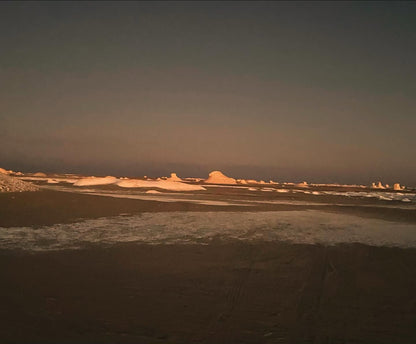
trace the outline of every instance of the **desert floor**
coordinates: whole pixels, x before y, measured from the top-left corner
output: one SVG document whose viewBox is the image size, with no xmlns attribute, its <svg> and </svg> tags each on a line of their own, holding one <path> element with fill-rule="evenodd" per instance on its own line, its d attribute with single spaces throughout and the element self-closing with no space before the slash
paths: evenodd
<svg viewBox="0 0 416 344">
<path fill-rule="evenodd" d="M 278 242 L 215 240 L 207 245 L 154 245 L 134 243 L 86 247 L 82 249 L 40 252 L 0 249 L 0 343 L 297 343 L 416 343 L 416 249 L 377 247 L 358 244 L 343 244 L 332 246 L 294 244 Z M 29 226 L 36 228 L 43 225 L 96 217 L 147 211 L 222 210 L 218 207 L 178 202 L 167 203 L 113 198 L 52 191 L 0 194 L 0 227 Z M 397 209 L 391 212 L 364 207 L 355 215 L 392 219 L 414 223 L 414 213 Z M 261 209 L 287 210 L 300 208 L 292 205 L 262 205 Z M 327 211 L 340 211 L 334 206 Z"/>
</svg>

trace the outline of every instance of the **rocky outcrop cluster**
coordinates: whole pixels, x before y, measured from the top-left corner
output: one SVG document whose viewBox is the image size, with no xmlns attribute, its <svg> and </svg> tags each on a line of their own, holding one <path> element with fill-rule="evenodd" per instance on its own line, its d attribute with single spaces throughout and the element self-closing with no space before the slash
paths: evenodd
<svg viewBox="0 0 416 344">
<path fill-rule="evenodd" d="M 37 186 L 31 183 L 20 180 L 18 178 L 2 173 L 0 173 L 0 192 L 13 192 L 34 191 L 38 191 L 39 189 Z"/>
</svg>

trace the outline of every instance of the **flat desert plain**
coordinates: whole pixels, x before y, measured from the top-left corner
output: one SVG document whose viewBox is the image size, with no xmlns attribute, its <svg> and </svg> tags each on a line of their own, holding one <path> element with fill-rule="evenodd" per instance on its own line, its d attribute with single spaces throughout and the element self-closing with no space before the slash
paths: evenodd
<svg viewBox="0 0 416 344">
<path fill-rule="evenodd" d="M 77 187 L 62 183 L 52 185 L 41 179 L 35 182 L 41 191 L 0 193 L 0 273 L 2 301 L 0 305 L 0 339 L 3 343 L 416 343 L 416 221 L 414 195 L 409 192 L 406 198 L 372 190 L 344 190 L 313 187 L 282 192 L 278 185 L 247 187 L 205 185 L 202 191 L 179 191 L 128 189 L 119 190 L 115 185 Z"/>
</svg>

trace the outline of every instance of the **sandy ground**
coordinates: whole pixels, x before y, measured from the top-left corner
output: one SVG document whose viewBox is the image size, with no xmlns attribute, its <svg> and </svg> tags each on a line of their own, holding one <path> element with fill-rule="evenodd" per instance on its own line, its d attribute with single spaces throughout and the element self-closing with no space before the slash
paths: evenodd
<svg viewBox="0 0 416 344">
<path fill-rule="evenodd" d="M 416 249 L 382 248 L 356 244 L 332 246 L 236 242 L 214 242 L 209 245 L 147 245 L 129 244 L 69 251 L 37 252 L 0 250 L 0 343 L 275 343 L 416 343 Z M 231 207 L 205 206 L 183 202 L 166 203 L 85 195 L 53 191 L 0 194 L 0 227 L 32 226 L 75 221 L 80 218 L 91 218 L 146 211 L 235 210 Z M 416 212 L 403 209 L 382 209 L 374 207 L 333 207 L 324 207 L 328 211 L 349 211 L 357 215 L 392 219 L 414 223 Z M 300 210 L 299 206 L 269 205 L 258 208 L 264 210 Z"/>
<path fill-rule="evenodd" d="M 342 203 L 350 202 L 346 205 L 336 205 L 341 199 L 323 195 L 319 200 L 322 204 L 317 203 L 315 197 L 296 195 L 296 201 L 303 200 L 313 200 L 315 205 L 269 204 L 261 204 L 249 207 L 233 206 L 210 206 L 187 202 L 161 202 L 146 200 L 107 197 L 69 192 L 44 190 L 36 192 L 0 193 L 0 227 L 27 226 L 33 227 L 61 223 L 77 222 L 81 219 L 94 218 L 124 214 L 135 214 L 143 212 L 190 211 L 279 211 L 313 209 L 373 218 L 410 223 L 416 223 L 416 209 L 386 208 L 381 208 L 376 204 L 383 203 L 379 201 L 371 203 L 367 200 L 351 200 L 341 197 Z M 220 200 L 233 194 L 233 191 L 220 189 L 210 194 L 211 200 Z M 261 199 L 292 201 L 285 195 L 270 195 L 262 195 Z M 240 194 L 236 193 L 235 198 Z"/>
<path fill-rule="evenodd" d="M 335 343 L 414 343 L 416 339 L 416 249 L 377 248 L 360 245 L 344 245 L 333 247 L 306 245 L 270 244 L 216 243 L 208 246 L 198 245 L 174 246 L 126 245 L 108 248 L 28 254 L 5 252 L 0 253 L 0 272 L 2 301 L 0 307 L 0 338 L 2 343 Z"/>
</svg>

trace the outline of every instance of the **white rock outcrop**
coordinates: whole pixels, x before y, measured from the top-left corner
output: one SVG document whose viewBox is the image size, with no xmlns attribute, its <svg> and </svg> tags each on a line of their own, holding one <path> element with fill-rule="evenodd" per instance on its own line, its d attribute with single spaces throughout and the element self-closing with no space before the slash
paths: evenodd
<svg viewBox="0 0 416 344">
<path fill-rule="evenodd" d="M 403 188 L 399 183 L 395 183 L 393 186 L 393 189 L 397 191 L 400 191 L 405 189 L 404 185 Z"/>
<path fill-rule="evenodd" d="M 114 184 L 119 181 L 118 180 L 117 178 L 112 176 L 102 177 L 96 177 L 92 176 L 90 177 L 82 178 L 76 181 L 73 185 L 76 186 L 85 186 L 104 185 Z"/>
<path fill-rule="evenodd" d="M 181 182 L 182 180 L 182 179 L 178 177 L 176 173 L 171 173 L 171 176 L 165 180 L 172 181 Z"/>
<path fill-rule="evenodd" d="M 373 182 L 371 188 L 380 189 L 385 189 L 385 185 L 384 187 L 382 183 L 380 180 L 377 184 Z"/>
<path fill-rule="evenodd" d="M 309 187 L 307 182 L 305 181 L 303 181 L 303 182 L 295 184 L 296 187 L 300 187 L 305 188 Z"/>
<path fill-rule="evenodd" d="M 213 172 L 209 173 L 209 177 L 205 180 L 205 183 L 216 184 L 237 184 L 237 183 L 236 179 L 229 177 L 228 177 L 221 172 L 219 171 L 211 171 Z"/>
<path fill-rule="evenodd" d="M 146 180 L 132 179 L 130 180 L 123 180 L 116 183 L 119 187 L 128 188 L 155 188 L 173 191 L 194 191 L 207 190 L 202 186 L 198 185 L 194 185 L 176 181 L 162 180 Z"/>
</svg>

